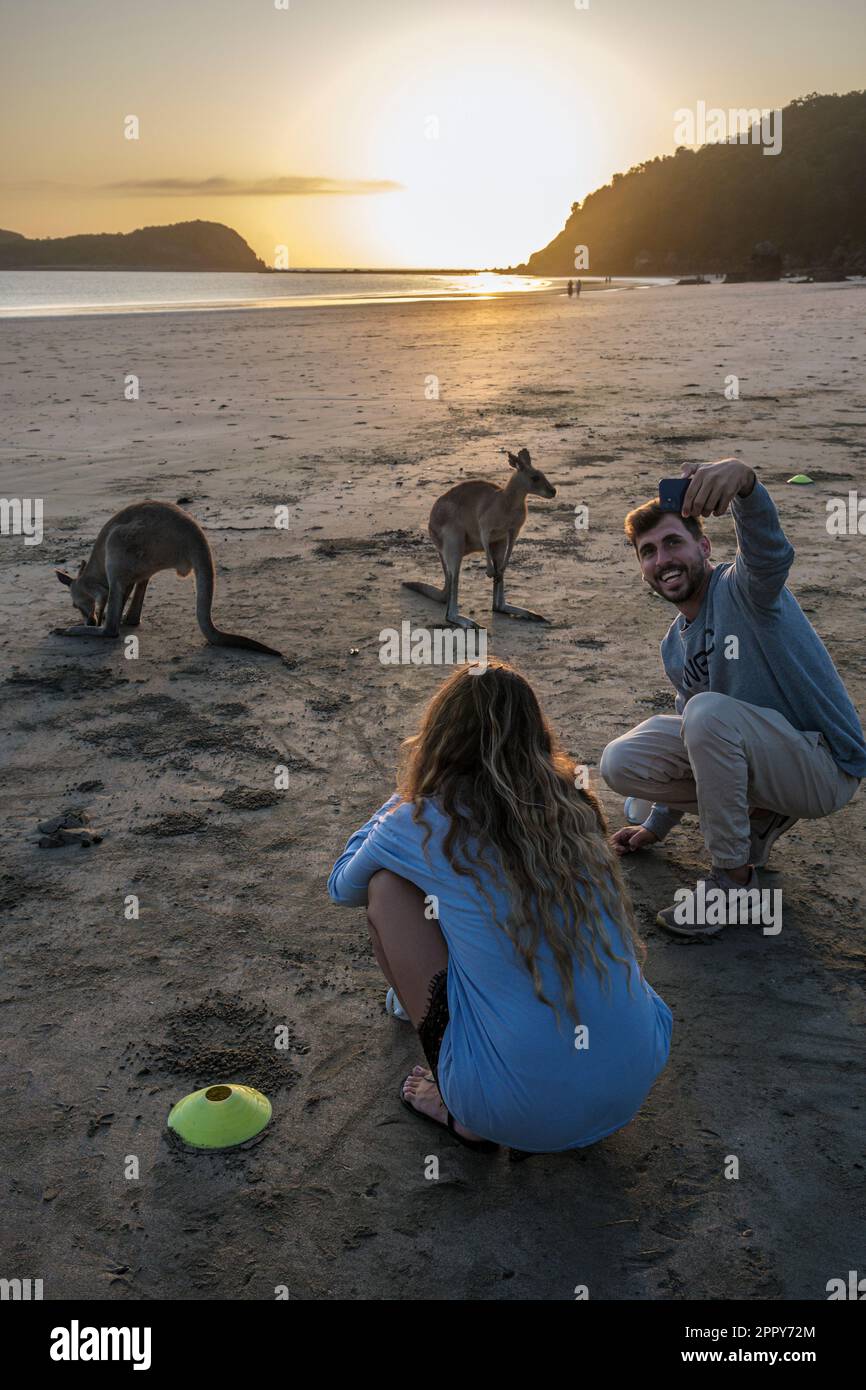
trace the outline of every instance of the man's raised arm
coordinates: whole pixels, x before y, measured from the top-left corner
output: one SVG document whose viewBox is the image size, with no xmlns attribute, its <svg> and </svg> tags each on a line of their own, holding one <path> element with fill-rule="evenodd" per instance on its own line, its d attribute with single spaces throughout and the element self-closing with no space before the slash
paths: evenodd
<svg viewBox="0 0 866 1390">
<path fill-rule="evenodd" d="M 760 606 L 770 606 L 778 596 L 785 584 L 795 555 L 794 549 L 783 532 L 774 502 L 751 468 L 739 460 L 732 458 L 715 463 L 696 466 L 687 464 L 682 472 L 692 480 L 683 502 L 682 514 L 698 516 L 722 515 L 730 505 L 737 535 L 738 551 L 734 566 L 735 577 L 753 602 Z"/>
</svg>

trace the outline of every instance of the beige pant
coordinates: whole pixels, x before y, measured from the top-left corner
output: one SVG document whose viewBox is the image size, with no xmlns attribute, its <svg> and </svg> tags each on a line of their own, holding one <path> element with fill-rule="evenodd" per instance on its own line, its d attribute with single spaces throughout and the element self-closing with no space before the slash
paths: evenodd
<svg viewBox="0 0 866 1390">
<path fill-rule="evenodd" d="M 600 773 L 607 784 L 618 793 L 664 804 L 677 811 L 697 811 L 704 839 L 715 867 L 728 868 L 746 865 L 750 856 L 749 809 L 754 806 L 802 819 L 818 819 L 841 809 L 854 795 L 860 780 L 842 771 L 834 761 L 822 733 L 797 731 L 778 711 L 751 705 L 719 693 L 705 692 L 693 696 L 685 706 L 683 715 L 656 715 L 607 745 L 600 760 Z"/>
</svg>

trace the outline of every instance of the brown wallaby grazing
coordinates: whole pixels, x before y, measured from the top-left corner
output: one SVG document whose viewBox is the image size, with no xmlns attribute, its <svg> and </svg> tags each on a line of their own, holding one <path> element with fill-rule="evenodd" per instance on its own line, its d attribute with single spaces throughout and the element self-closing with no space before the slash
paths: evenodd
<svg viewBox="0 0 866 1390">
<path fill-rule="evenodd" d="M 535 495 L 550 499 L 556 495 L 556 490 L 541 472 L 532 466 L 529 451 L 523 447 L 516 456 L 508 452 L 508 461 L 515 472 L 504 487 L 485 481 L 465 481 L 453 487 L 434 503 L 429 519 L 429 532 L 438 552 L 445 576 L 445 586 L 440 589 L 428 584 L 404 581 L 404 586 L 446 605 L 446 622 L 464 628 L 477 627 L 475 623 L 458 613 L 458 588 L 461 563 L 466 554 L 483 551 L 487 558 L 486 574 L 493 579 L 493 611 L 519 618 L 542 622 L 548 621 L 536 612 L 507 603 L 504 594 L 504 575 L 517 537 L 527 518 L 527 495 Z"/>
<path fill-rule="evenodd" d="M 101 528 L 90 555 L 75 577 L 56 569 L 58 580 L 69 588 L 74 606 L 84 615 L 85 623 L 54 630 L 60 635 L 108 638 L 118 638 L 121 625 L 138 626 L 148 581 L 159 571 L 174 569 L 181 578 L 195 572 L 197 623 L 210 645 L 247 649 L 282 658 L 282 653 L 253 639 L 219 630 L 211 620 L 216 575 L 211 549 L 204 532 L 195 519 L 175 504 L 146 500 L 122 508 Z M 122 610 L 130 599 L 125 616 Z"/>
</svg>

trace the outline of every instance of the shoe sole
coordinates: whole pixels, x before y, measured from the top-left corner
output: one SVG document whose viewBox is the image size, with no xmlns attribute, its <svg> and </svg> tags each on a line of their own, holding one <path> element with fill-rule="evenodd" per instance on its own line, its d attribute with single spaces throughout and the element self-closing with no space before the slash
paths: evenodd
<svg viewBox="0 0 866 1390">
<path fill-rule="evenodd" d="M 655 923 L 674 938 L 694 940 L 717 937 L 724 929 L 724 924 L 713 927 L 698 927 L 688 928 L 677 925 L 673 926 L 666 922 L 659 912 L 655 919 Z"/>
<path fill-rule="evenodd" d="M 395 1006 L 399 1001 L 393 988 L 389 988 L 385 1000 L 384 1009 L 387 1016 L 392 1017 L 399 1021 L 411 1022 L 411 1019 L 400 1003 L 400 1013 Z"/>
<path fill-rule="evenodd" d="M 627 797 L 623 804 L 623 813 L 628 823 L 635 826 L 642 825 L 648 817 L 652 809 L 652 802 L 634 797 Z M 647 809 L 642 811 L 634 812 L 637 807 Z"/>
<path fill-rule="evenodd" d="M 765 835 L 751 834 L 750 839 L 750 861 L 756 869 L 766 867 L 772 848 L 779 838 L 797 823 L 797 818 L 788 817 L 772 825 Z"/>
</svg>

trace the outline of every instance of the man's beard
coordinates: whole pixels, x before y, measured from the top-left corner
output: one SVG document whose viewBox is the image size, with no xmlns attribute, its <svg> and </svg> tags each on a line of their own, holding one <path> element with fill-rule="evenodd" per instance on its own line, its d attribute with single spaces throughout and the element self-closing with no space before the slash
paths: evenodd
<svg viewBox="0 0 866 1390">
<path fill-rule="evenodd" d="M 688 601 L 700 588 L 706 574 L 706 564 L 704 557 L 689 563 L 673 562 L 664 568 L 663 572 L 677 570 L 681 572 L 675 584 L 666 585 L 655 579 L 650 582 L 650 587 L 661 597 L 675 604 L 681 604 Z"/>
</svg>

